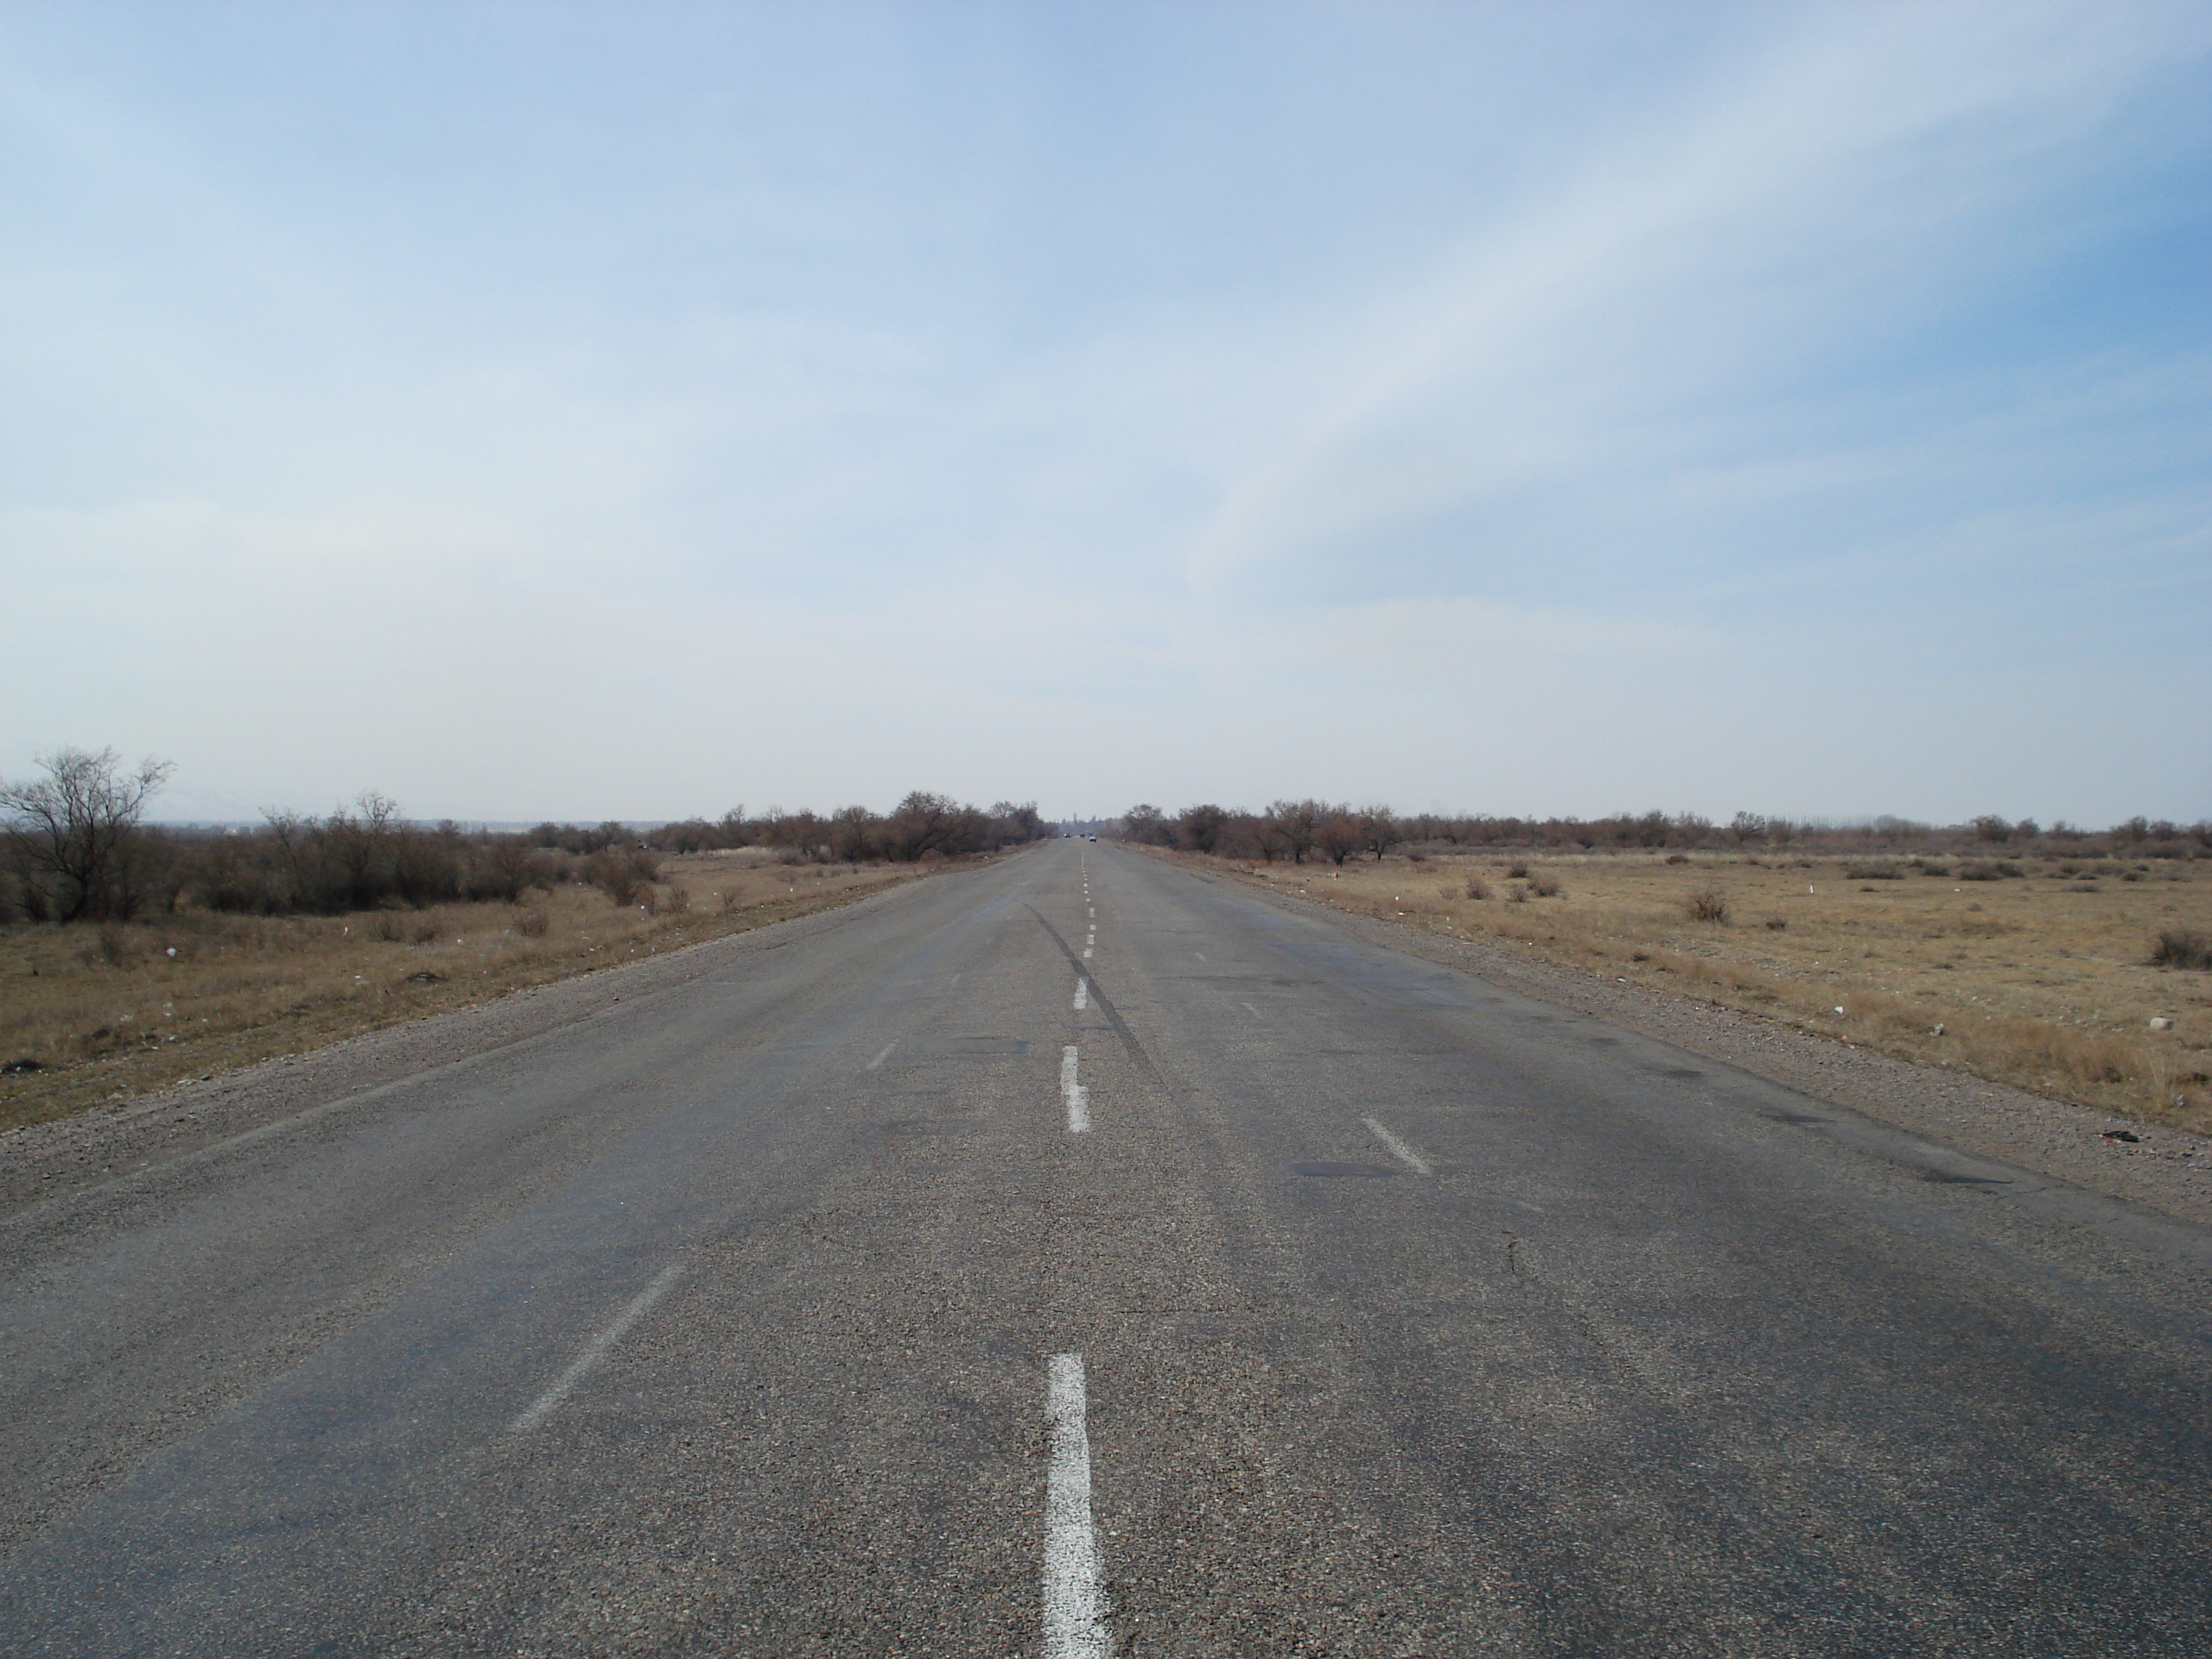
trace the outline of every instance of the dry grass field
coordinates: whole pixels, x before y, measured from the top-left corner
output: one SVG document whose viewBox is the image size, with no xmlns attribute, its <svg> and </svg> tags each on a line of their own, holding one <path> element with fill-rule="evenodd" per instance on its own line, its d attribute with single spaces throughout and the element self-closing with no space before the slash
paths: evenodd
<svg viewBox="0 0 2212 1659">
<path fill-rule="evenodd" d="M 2212 863 L 2177 860 L 1798 859 L 1717 854 L 1485 854 L 1326 865 L 1218 865 L 1249 880 L 1339 906 L 1528 950 L 1569 963 L 1756 1012 L 1884 1052 L 2200 1133 L 2212 1128 L 2212 972 L 2150 965 L 2160 932 L 2181 928 L 2212 939 Z"/>
<path fill-rule="evenodd" d="M 764 848 L 666 858 L 647 902 L 618 906 L 597 887 L 569 884 L 528 894 L 521 903 L 465 902 L 331 917 L 255 917 L 188 912 L 125 926 L 16 926 L 0 929 L 0 974 L 9 988 L 0 1015 L 0 1127 L 37 1121 L 546 982 L 827 908 L 927 874 L 927 866 L 782 866 Z"/>
</svg>

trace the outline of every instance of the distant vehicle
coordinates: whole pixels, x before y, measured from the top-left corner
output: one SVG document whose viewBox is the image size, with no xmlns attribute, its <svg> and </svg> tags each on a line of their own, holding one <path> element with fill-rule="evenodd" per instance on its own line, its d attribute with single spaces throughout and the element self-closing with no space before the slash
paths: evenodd
<svg viewBox="0 0 2212 1659">
<path fill-rule="evenodd" d="M 1097 834 L 1092 834 L 1088 836 L 1088 840 L 1095 842 L 1097 839 Z"/>
</svg>

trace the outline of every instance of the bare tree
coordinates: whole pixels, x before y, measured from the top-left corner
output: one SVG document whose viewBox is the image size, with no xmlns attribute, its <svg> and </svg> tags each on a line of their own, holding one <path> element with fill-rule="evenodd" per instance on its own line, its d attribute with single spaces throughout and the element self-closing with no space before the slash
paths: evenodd
<svg viewBox="0 0 2212 1659">
<path fill-rule="evenodd" d="M 990 811 L 994 833 L 1009 842 L 1025 843 L 1042 837 L 1047 832 L 1036 804 L 1033 801 L 1020 803 L 1002 800 L 994 805 Z"/>
<path fill-rule="evenodd" d="M 1143 845 L 1170 845 L 1173 838 L 1166 825 L 1166 817 L 1160 808 L 1152 805 L 1140 803 L 1123 813 L 1122 838 Z"/>
<path fill-rule="evenodd" d="M 854 805 L 834 811 L 830 819 L 830 844 L 832 858 L 855 865 L 875 855 L 879 849 L 879 820 L 868 807 Z"/>
<path fill-rule="evenodd" d="M 168 763 L 147 758 L 135 772 L 123 772 L 118 755 L 111 748 L 94 754 L 67 747 L 38 758 L 46 777 L 0 785 L 0 808 L 9 857 L 23 890 L 26 909 L 35 915 L 49 910 L 64 923 L 83 916 L 128 915 L 136 901 L 129 882 L 130 848 L 147 802 L 161 787 L 173 768 Z"/>
<path fill-rule="evenodd" d="M 1213 804 L 1202 804 L 1184 809 L 1176 819 L 1178 835 L 1182 845 L 1189 850 L 1208 854 L 1214 853 L 1219 844 L 1223 830 L 1231 816 L 1225 809 Z"/>
<path fill-rule="evenodd" d="M 1406 839 L 1405 830 L 1387 805 L 1374 805 L 1361 809 L 1355 817 L 1361 831 L 1363 850 L 1371 853 L 1377 861 L 1382 860 L 1392 848 Z"/>
<path fill-rule="evenodd" d="M 911 792 L 894 811 L 887 828 L 894 857 L 902 861 L 918 861 L 926 853 L 957 851 L 953 845 L 962 827 L 963 809 L 949 797 L 922 791 Z"/>
<path fill-rule="evenodd" d="M 526 890 L 545 881 L 534 850 L 522 836 L 494 834 L 486 840 L 470 868 L 471 896 L 495 898 L 512 903 L 519 902 Z"/>
<path fill-rule="evenodd" d="M 1294 863 L 1302 863 L 1305 854 L 1315 848 L 1321 824 L 1332 810 L 1319 800 L 1309 799 L 1297 801 L 1281 799 L 1272 804 L 1267 811 Z"/>
<path fill-rule="evenodd" d="M 1344 809 L 1330 809 L 1319 823 L 1316 836 L 1318 850 L 1340 867 L 1354 854 L 1364 849 L 1366 843 L 1364 827 L 1357 816 Z"/>
<path fill-rule="evenodd" d="M 358 817 L 337 809 L 320 824 L 318 836 L 320 847 L 335 867 L 345 908 L 357 910 L 374 908 L 392 884 L 388 854 L 399 812 L 398 804 L 379 792 L 368 789 L 357 797 Z"/>
</svg>

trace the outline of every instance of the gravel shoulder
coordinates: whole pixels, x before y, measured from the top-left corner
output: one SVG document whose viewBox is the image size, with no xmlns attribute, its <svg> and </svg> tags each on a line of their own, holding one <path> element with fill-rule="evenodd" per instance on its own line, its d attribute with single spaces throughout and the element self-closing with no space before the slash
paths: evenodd
<svg viewBox="0 0 2212 1659">
<path fill-rule="evenodd" d="M 903 883 L 845 904 L 522 991 L 62 1118 L 0 1131 L 0 1214 L 19 1211 L 49 1198 L 84 1189 L 317 1109 L 337 1105 L 396 1081 L 469 1060 L 583 1020 L 625 1000 L 633 1001 L 730 969 L 753 957 L 845 926 L 883 904 L 896 904 L 927 883 Z"/>
<path fill-rule="evenodd" d="M 1996 1159 L 2197 1225 L 2212 1225 L 2212 1142 L 1946 1070 L 1917 1066 L 1850 1042 L 1818 1036 L 1771 1020 L 1592 973 L 1498 945 L 1446 937 L 1423 927 L 1354 912 L 1258 884 L 1236 884 L 1287 908 L 1324 912 L 1351 933 L 1388 948 L 1466 971 L 1502 987 L 1611 1022 L 1828 1103 L 1975 1155 Z M 2138 1135 L 2133 1143 L 2106 1139 L 2108 1131 Z M 1208 880 L 1231 879 L 1211 872 L 1193 871 Z"/>
</svg>

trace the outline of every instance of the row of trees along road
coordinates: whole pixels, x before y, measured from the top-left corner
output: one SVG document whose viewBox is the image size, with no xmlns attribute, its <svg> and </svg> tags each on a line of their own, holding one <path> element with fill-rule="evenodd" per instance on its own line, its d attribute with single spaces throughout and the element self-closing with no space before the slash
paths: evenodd
<svg viewBox="0 0 2212 1659">
<path fill-rule="evenodd" d="M 1961 824 L 1938 826 L 1886 815 L 1849 824 L 1832 824 L 1740 811 L 1724 826 L 1694 813 L 1625 813 L 1592 819 L 1428 814 L 1400 816 L 1385 805 L 1357 806 L 1310 799 L 1277 800 L 1260 813 L 1201 803 L 1171 816 L 1153 805 L 1138 805 L 1124 814 L 1119 835 L 1129 842 L 1247 860 L 1326 859 L 1339 865 L 1363 854 L 1379 859 L 1401 846 L 1447 851 L 1497 848 L 1563 850 L 1784 848 L 1847 855 L 1876 851 L 2006 847 L 2089 856 L 2202 857 L 2212 852 L 2212 821 L 2186 825 L 2137 817 L 2100 832 L 1986 813 Z"/>
<path fill-rule="evenodd" d="M 1050 835 L 1034 803 L 999 802 L 987 811 L 929 792 L 913 792 L 888 814 L 852 805 L 828 815 L 779 809 L 639 827 L 611 820 L 592 826 L 546 823 L 520 835 L 408 820 L 394 799 L 372 790 L 321 817 L 273 810 L 254 828 L 170 828 L 144 823 L 146 810 L 173 769 L 150 759 L 129 770 L 112 749 L 94 753 L 67 747 L 40 758 L 43 776 L 0 785 L 0 921 L 117 921 L 191 904 L 208 910 L 269 915 L 333 914 L 466 899 L 516 901 L 528 890 L 587 881 L 625 904 L 657 876 L 663 854 L 766 848 L 785 862 L 915 862 L 984 854 Z"/>
</svg>

